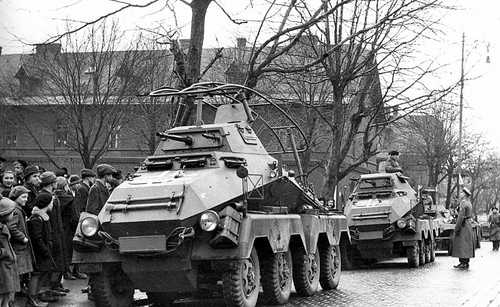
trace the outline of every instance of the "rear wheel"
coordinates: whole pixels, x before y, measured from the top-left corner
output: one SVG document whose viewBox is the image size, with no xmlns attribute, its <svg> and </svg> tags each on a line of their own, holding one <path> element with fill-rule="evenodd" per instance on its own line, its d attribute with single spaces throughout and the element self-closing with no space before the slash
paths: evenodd
<svg viewBox="0 0 500 307">
<path fill-rule="evenodd" d="M 424 248 L 425 263 L 430 263 L 431 261 L 431 244 L 429 240 L 429 242 L 425 241 L 424 244 L 425 250 Z"/>
<path fill-rule="evenodd" d="M 176 295 L 174 293 L 158 292 L 148 292 L 147 295 L 149 300 L 153 305 L 153 307 L 171 307 L 176 299 Z"/>
<path fill-rule="evenodd" d="M 320 260 L 319 249 L 313 254 L 309 254 L 301 249 L 301 250 L 293 253 L 293 279 L 296 290 L 300 296 L 311 296 L 317 291 L 319 287 L 320 271 Z"/>
<path fill-rule="evenodd" d="M 90 278 L 91 289 L 96 306 L 101 307 L 127 307 L 132 306 L 134 290 L 132 283 L 126 274 L 124 273 L 119 265 L 104 265 L 102 272 L 96 274 L 92 274 Z"/>
<path fill-rule="evenodd" d="M 434 262 L 435 260 L 435 252 L 436 244 L 434 240 L 431 240 L 429 247 L 430 251 L 430 262 Z"/>
<path fill-rule="evenodd" d="M 329 245 L 320 249 L 320 278 L 319 280 L 321 285 L 324 290 L 329 290 L 337 288 L 340 280 L 341 270 L 340 247 L 337 245 Z"/>
<path fill-rule="evenodd" d="M 419 241 L 418 244 L 419 248 L 418 249 L 419 261 L 419 265 L 421 266 L 425 264 L 425 243 L 423 241 Z"/>
<path fill-rule="evenodd" d="M 260 285 L 260 271 L 259 260 L 255 248 L 253 248 L 249 259 L 240 260 L 230 264 L 229 269 L 223 273 L 223 295 L 226 306 L 243 307 L 252 307 L 256 305 L 259 293 Z"/>
<path fill-rule="evenodd" d="M 288 300 L 290 296 L 292 284 L 292 259 L 290 251 L 285 252 L 269 254 L 264 254 L 261 260 L 262 264 L 262 285 L 265 303 L 278 305 L 279 304 L 285 304 Z"/>
<path fill-rule="evenodd" d="M 409 267 L 413 268 L 417 268 L 419 265 L 419 251 L 418 244 L 414 244 L 413 246 L 408 246 L 406 249 L 407 258 L 409 266 Z"/>
</svg>

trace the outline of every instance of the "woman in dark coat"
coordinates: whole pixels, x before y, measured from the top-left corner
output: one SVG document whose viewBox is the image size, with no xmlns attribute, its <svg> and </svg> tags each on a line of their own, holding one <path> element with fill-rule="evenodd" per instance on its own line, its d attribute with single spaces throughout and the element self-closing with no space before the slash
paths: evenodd
<svg viewBox="0 0 500 307">
<path fill-rule="evenodd" d="M 16 186 L 11 191 L 9 195 L 10 199 L 16 202 L 16 207 L 13 212 L 13 218 L 11 222 L 8 226 L 11 233 L 11 242 L 17 257 L 17 263 L 18 273 L 21 275 L 28 274 L 33 272 L 33 257 L 32 248 L 28 233 L 26 222 L 26 214 L 24 210 L 24 207 L 27 201 L 29 190 L 22 186 Z"/>
<path fill-rule="evenodd" d="M 0 201 L 0 307 L 8 307 L 13 301 L 15 292 L 20 291 L 19 283 L 19 279 L 16 267 L 16 256 L 13 248 L 10 243 L 10 233 L 7 225 L 12 218 L 12 213 L 15 207 L 15 203 L 7 198 L 2 198 Z"/>
<path fill-rule="evenodd" d="M 472 215 L 472 206 L 470 200 L 470 192 L 465 186 L 462 190 L 462 200 L 460 204 L 458 216 L 454 232 L 452 256 L 453 257 L 459 258 L 459 264 L 454 266 L 455 268 L 464 269 L 469 268 L 469 259 L 475 256 L 474 240 L 472 224 L 471 225 Z"/>
<path fill-rule="evenodd" d="M 491 214 L 488 217 L 488 222 L 490 226 L 489 238 L 493 243 L 493 251 L 497 251 L 499 250 L 500 242 L 500 215 L 498 212 L 498 208 L 494 207 L 493 206 Z"/>
<path fill-rule="evenodd" d="M 52 211 L 53 205 L 53 199 L 51 194 L 43 193 L 37 196 L 32 212 L 32 214 L 27 223 L 35 257 L 34 272 L 30 281 L 28 299 L 32 306 L 43 306 L 39 299 L 39 294 L 41 283 L 50 279 L 50 275 L 54 268 L 55 264 L 52 253 L 53 239 L 53 233 L 48 212 Z"/>
</svg>

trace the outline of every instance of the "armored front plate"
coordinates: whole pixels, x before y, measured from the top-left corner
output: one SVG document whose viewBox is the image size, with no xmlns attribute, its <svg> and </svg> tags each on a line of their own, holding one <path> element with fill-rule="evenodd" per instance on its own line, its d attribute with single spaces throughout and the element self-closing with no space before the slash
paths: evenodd
<svg viewBox="0 0 500 307">
<path fill-rule="evenodd" d="M 120 237 L 119 239 L 120 253 L 140 253 L 161 252 L 166 250 L 166 237 L 163 235 L 154 235 L 152 236 L 144 236 L 124 237 Z"/>
</svg>

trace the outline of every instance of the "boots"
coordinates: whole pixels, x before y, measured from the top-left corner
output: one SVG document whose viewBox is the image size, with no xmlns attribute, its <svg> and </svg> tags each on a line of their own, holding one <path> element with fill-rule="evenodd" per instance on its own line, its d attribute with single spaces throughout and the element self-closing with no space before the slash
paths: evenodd
<svg viewBox="0 0 500 307">
<path fill-rule="evenodd" d="M 47 307 L 48 305 L 48 303 L 40 301 L 36 296 L 28 296 L 25 306 L 28 307 Z"/>
</svg>

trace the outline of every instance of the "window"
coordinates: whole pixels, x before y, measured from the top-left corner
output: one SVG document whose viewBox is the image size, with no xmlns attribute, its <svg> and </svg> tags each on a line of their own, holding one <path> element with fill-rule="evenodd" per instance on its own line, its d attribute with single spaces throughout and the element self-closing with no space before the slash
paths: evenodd
<svg viewBox="0 0 500 307">
<path fill-rule="evenodd" d="M 11 132 L 12 133 L 7 133 L 5 136 L 5 145 L 9 147 L 16 147 L 17 143 L 17 135 Z"/>
<path fill-rule="evenodd" d="M 109 140 L 108 148 L 111 149 L 115 149 L 119 148 L 120 140 L 120 136 L 119 134 L 121 127 L 119 124 L 110 135 Z"/>
<path fill-rule="evenodd" d="M 58 121 L 55 128 L 54 137 L 55 135 L 54 143 L 55 147 L 66 147 L 68 143 L 68 130 L 67 126 L 61 121 Z"/>
</svg>

